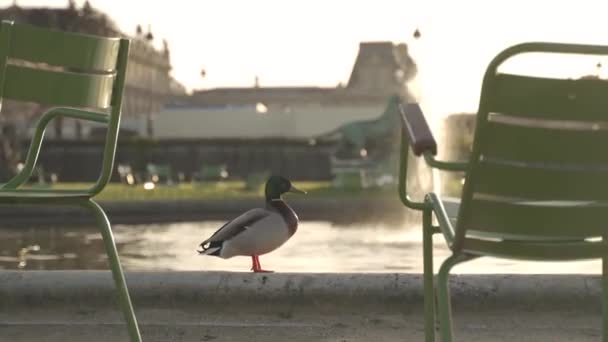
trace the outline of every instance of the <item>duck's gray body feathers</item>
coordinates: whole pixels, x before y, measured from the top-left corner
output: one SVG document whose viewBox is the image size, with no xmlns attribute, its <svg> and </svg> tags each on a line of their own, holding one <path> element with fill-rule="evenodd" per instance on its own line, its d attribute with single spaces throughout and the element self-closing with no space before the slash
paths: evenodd
<svg viewBox="0 0 608 342">
<path fill-rule="evenodd" d="M 281 200 L 267 202 L 266 209 L 258 208 L 250 210 L 225 224 L 208 239 L 201 243 L 199 253 L 227 258 L 239 255 L 248 256 L 266 254 L 281 246 L 295 233 L 298 223 L 298 217 L 288 205 Z"/>
</svg>

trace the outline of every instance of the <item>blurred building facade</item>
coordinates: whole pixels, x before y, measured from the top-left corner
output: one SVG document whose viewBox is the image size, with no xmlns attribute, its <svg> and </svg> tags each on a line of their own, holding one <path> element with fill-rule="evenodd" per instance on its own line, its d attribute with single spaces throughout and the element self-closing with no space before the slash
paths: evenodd
<svg viewBox="0 0 608 342">
<path fill-rule="evenodd" d="M 407 82 L 415 76 L 417 71 L 416 64 L 408 53 L 407 45 L 388 42 L 362 42 L 347 84 L 334 87 L 262 87 L 257 84 L 251 87 L 218 88 L 206 90 L 194 91 L 192 95 L 175 97 L 155 118 L 155 137 L 162 139 L 185 138 L 241 138 L 258 139 L 269 138 L 308 139 L 333 130 L 346 123 L 359 120 L 370 120 L 381 116 L 388 99 L 392 95 L 398 94 L 409 97 Z"/>
<path fill-rule="evenodd" d="M 196 91 L 190 96 L 181 84 L 170 76 L 170 51 L 166 41 L 161 48 L 155 48 L 153 33 L 138 26 L 132 39 L 121 127 L 121 139 L 117 153 L 117 163 L 129 165 L 143 174 L 148 163 L 172 165 L 174 174 L 183 174 L 188 180 L 205 165 L 226 164 L 232 177 L 244 178 L 255 172 L 275 172 L 297 179 L 327 179 L 331 177 L 330 166 L 331 144 L 313 138 L 337 129 L 346 123 L 380 118 L 390 96 L 396 94 L 408 96 L 407 82 L 416 75 L 416 66 L 405 45 L 388 42 L 362 42 L 348 82 L 334 87 L 263 87 L 258 84 L 251 87 L 221 88 Z M 38 162 L 46 171 L 56 173 L 61 181 L 81 181 L 93 178 L 98 170 L 101 147 L 97 145 L 95 127 L 71 120 L 59 121 L 47 133 L 48 140 Z M 0 9 L 0 18 L 55 29 L 107 36 L 126 36 L 107 15 L 94 9 L 87 0 L 80 9 L 70 0 L 65 8 L 23 8 L 15 5 Z M 4 101 L 0 119 L 0 126 L 5 136 L 23 137 L 30 134 L 35 119 L 47 109 L 28 104 Z M 27 141 L 17 138 L 12 147 L 0 138 L 0 162 L 11 154 L 1 152 L 10 149 L 25 151 Z M 148 137 L 153 139 L 123 139 L 129 135 Z M 80 167 L 74 170 L 66 160 L 78 162 Z M 79 144 L 72 143 L 76 139 L 81 140 Z"/>
<path fill-rule="evenodd" d="M 158 113 L 168 99 L 171 80 L 169 73 L 171 69 L 169 47 L 165 41 L 160 49 L 155 47 L 153 34 L 148 27 L 147 33 L 138 25 L 135 35 L 130 36 L 120 31 L 117 25 L 108 15 L 95 9 L 88 0 L 79 9 L 73 0 L 69 0 L 65 8 L 21 7 L 14 3 L 11 7 L 0 8 L 0 19 L 65 31 L 115 37 L 120 36 L 132 38 L 123 104 L 123 116 L 121 126 L 121 134 L 148 136 L 153 135 L 153 114 Z M 14 121 L 16 131 L 30 130 L 37 116 L 43 113 L 45 109 L 32 104 L 18 104 L 10 102 L 4 104 L 1 115 L 3 120 Z M 54 128 L 47 133 L 49 139 L 84 139 L 95 135 L 94 126 L 88 126 L 86 122 L 57 120 Z"/>
<path fill-rule="evenodd" d="M 372 146 L 379 145 L 374 151 L 385 149 L 385 138 L 395 136 L 395 130 L 399 131 L 399 125 L 387 124 L 385 112 L 391 96 L 397 94 L 411 99 L 407 83 L 417 74 L 416 64 L 408 52 L 407 45 L 382 42 L 361 42 L 348 82 L 334 87 L 260 87 L 258 78 L 252 87 L 230 87 L 194 91 L 192 95 L 174 96 L 172 100 L 155 118 L 154 136 L 173 152 L 151 157 L 156 162 L 170 164 L 187 175 L 201 165 L 225 164 L 231 175 L 242 177 L 258 172 L 279 173 L 295 179 L 330 179 L 334 176 L 332 162 L 341 146 L 342 129 L 349 126 L 358 125 L 357 130 L 362 132 L 365 141 L 373 140 Z M 187 165 L 168 160 L 168 156 L 181 154 L 190 156 Z M 366 156 L 371 160 L 384 154 Z M 179 147 L 178 140 L 183 146 Z"/>
</svg>

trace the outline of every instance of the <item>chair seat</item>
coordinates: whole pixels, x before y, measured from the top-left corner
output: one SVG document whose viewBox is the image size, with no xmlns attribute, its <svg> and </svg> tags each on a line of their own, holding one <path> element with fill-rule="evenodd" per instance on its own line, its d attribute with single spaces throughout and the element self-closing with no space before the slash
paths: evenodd
<svg viewBox="0 0 608 342">
<path fill-rule="evenodd" d="M 441 200 L 447 214 L 452 227 L 456 226 L 461 200 L 459 198 L 451 197 L 442 197 Z"/>
<path fill-rule="evenodd" d="M 592 242 L 578 238 L 558 237 L 545 237 L 523 236 L 478 231 L 474 230 L 468 230 L 463 251 L 470 254 L 512 258 L 523 258 L 531 260 L 567 260 L 596 258 L 605 255 L 606 245 L 600 242 Z M 447 229 L 454 233 L 457 222 L 460 205 L 460 199 L 451 197 L 445 197 L 440 199 L 450 224 Z M 554 205 L 593 205 L 593 202 L 551 201 Z M 559 253 L 550 253 L 556 250 L 559 247 Z M 581 246 L 585 246 L 585 250 L 581 251 Z"/>
</svg>

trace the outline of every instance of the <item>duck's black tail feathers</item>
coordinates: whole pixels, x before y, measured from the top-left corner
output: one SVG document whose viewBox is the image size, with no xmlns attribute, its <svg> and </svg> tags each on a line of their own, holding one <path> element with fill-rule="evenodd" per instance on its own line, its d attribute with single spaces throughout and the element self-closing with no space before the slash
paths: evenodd
<svg viewBox="0 0 608 342">
<path fill-rule="evenodd" d="M 223 245 L 223 241 L 212 241 L 210 242 L 205 242 L 199 245 L 198 251 L 200 255 L 206 255 L 219 256 Z"/>
</svg>

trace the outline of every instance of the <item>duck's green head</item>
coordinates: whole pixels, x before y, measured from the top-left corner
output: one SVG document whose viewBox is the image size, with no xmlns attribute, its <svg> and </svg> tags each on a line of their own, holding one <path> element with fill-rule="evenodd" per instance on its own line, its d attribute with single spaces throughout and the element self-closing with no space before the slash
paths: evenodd
<svg viewBox="0 0 608 342">
<path fill-rule="evenodd" d="M 270 201 L 276 199 L 280 199 L 282 194 L 289 192 L 305 194 L 306 192 L 298 189 L 292 185 L 292 183 L 287 179 L 281 176 L 273 175 L 267 180 L 265 190 L 266 201 Z"/>
</svg>

